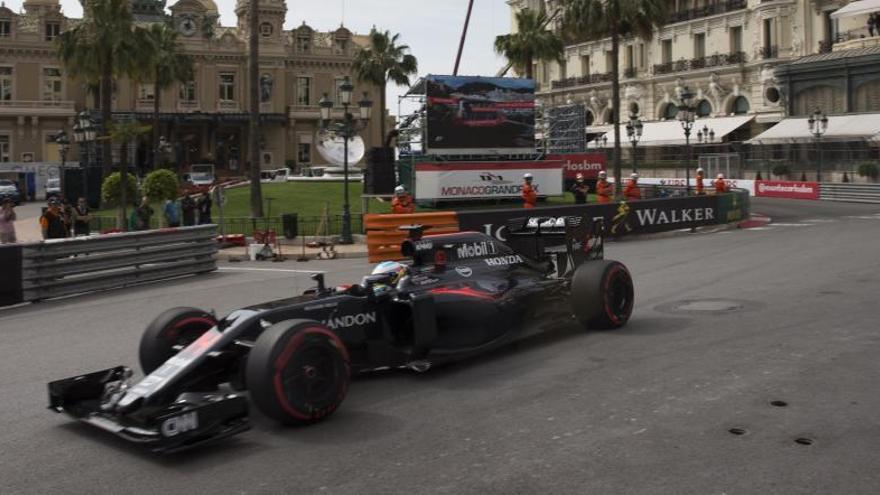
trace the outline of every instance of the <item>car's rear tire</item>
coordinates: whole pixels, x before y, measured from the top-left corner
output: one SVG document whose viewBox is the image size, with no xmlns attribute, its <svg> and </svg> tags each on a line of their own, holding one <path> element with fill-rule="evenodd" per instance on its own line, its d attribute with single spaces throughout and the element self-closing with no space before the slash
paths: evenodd
<svg viewBox="0 0 880 495">
<path fill-rule="evenodd" d="M 139 346 L 139 358 L 141 367 L 145 374 L 151 373 L 179 351 L 176 346 L 183 347 L 187 346 L 217 324 L 216 318 L 209 313 L 196 308 L 186 307 L 175 307 L 163 312 L 148 325 L 143 334 Z"/>
<path fill-rule="evenodd" d="M 572 278 L 571 289 L 571 302 L 572 310 L 578 321 L 589 328 L 600 329 L 614 329 L 625 325 L 632 313 L 634 298 L 634 291 L 632 279 L 626 267 L 621 262 L 606 260 L 587 261 L 577 268 Z"/>
<path fill-rule="evenodd" d="M 276 323 L 259 336 L 248 356 L 245 375 L 248 389 L 252 400 L 264 414 L 282 423 L 302 425 L 321 421 L 333 413 L 345 398 L 350 378 L 350 362 L 346 347 L 336 334 L 322 323 L 309 320 L 295 319 Z"/>
</svg>

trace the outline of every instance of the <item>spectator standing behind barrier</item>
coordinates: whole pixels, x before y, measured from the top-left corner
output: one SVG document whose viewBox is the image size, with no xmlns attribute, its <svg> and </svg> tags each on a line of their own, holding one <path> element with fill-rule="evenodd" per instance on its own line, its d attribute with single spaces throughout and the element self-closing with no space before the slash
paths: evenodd
<svg viewBox="0 0 880 495">
<path fill-rule="evenodd" d="M 705 195 L 704 188 L 704 172 L 702 168 L 698 168 L 696 172 L 696 179 L 695 177 L 696 185 L 696 195 Z"/>
<path fill-rule="evenodd" d="M 199 225 L 210 224 L 212 223 L 211 214 L 212 201 L 209 194 L 207 192 L 203 192 L 197 203 L 198 211 L 199 215 L 198 222 Z"/>
<path fill-rule="evenodd" d="M 163 214 L 167 223 L 168 227 L 180 227 L 180 218 L 178 212 L 178 207 L 176 201 L 169 199 L 165 201 L 163 209 Z"/>
<path fill-rule="evenodd" d="M 626 185 L 624 190 L 624 194 L 626 201 L 638 200 L 642 199 L 641 192 L 637 182 L 639 177 L 637 173 L 632 173 L 630 178 Z"/>
<path fill-rule="evenodd" d="M 613 187 L 607 180 L 607 175 L 605 171 L 599 171 L 596 187 L 597 201 L 599 203 L 610 203 L 613 195 Z"/>
<path fill-rule="evenodd" d="M 16 242 L 16 233 L 14 223 L 16 219 L 16 214 L 14 210 L 14 201 L 10 198 L 7 197 L 2 200 L 2 206 L 0 206 L 0 244 L 8 244 Z"/>
<path fill-rule="evenodd" d="M 42 235 L 44 239 L 61 239 L 67 237 L 67 227 L 64 225 L 63 214 L 57 199 L 53 198 L 48 201 L 48 207 L 39 220 L 41 227 Z"/>
<path fill-rule="evenodd" d="M 154 212 L 149 203 L 148 197 L 144 196 L 136 210 L 136 221 L 135 230 L 150 230 L 150 220 Z"/>
<path fill-rule="evenodd" d="M 190 195 L 186 194 L 181 198 L 180 204 L 181 203 L 182 218 L 184 226 L 191 226 L 195 225 L 196 203 Z"/>
<path fill-rule="evenodd" d="M 577 173 L 575 182 L 571 188 L 571 192 L 572 192 L 574 196 L 574 200 L 575 204 L 585 204 L 587 201 L 588 187 L 584 180 L 583 174 Z"/>
<path fill-rule="evenodd" d="M 713 184 L 715 189 L 716 194 L 724 193 L 729 192 L 726 182 L 725 182 L 723 174 L 718 174 L 716 179 Z"/>
<path fill-rule="evenodd" d="M 85 199 L 81 197 L 78 200 L 76 206 L 75 205 L 72 212 L 73 218 L 73 228 L 75 236 L 88 235 L 90 234 L 90 227 L 89 223 L 91 219 L 90 211 Z"/>
<path fill-rule="evenodd" d="M 395 189 L 395 195 L 392 201 L 392 213 L 399 214 L 407 214 L 415 212 L 415 206 L 412 198 L 403 185 L 398 185 Z"/>
<path fill-rule="evenodd" d="M 524 202 L 523 207 L 526 208 L 532 208 L 536 207 L 537 195 L 532 185 L 533 177 L 531 173 L 526 173 L 523 177 L 524 181 L 521 194 Z"/>
<path fill-rule="evenodd" d="M 73 213 L 73 209 L 66 198 L 61 200 L 63 217 L 64 222 L 67 233 L 66 237 L 70 237 L 72 230 L 74 217 Z"/>
</svg>

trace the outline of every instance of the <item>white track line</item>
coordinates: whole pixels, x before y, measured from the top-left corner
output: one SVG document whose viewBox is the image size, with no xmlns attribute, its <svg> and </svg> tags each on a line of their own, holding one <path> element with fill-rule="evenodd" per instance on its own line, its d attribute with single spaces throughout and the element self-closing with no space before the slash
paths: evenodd
<svg viewBox="0 0 880 495">
<path fill-rule="evenodd" d="M 305 274 L 324 273 L 328 272 L 321 270 L 307 270 L 285 269 L 261 268 L 239 267 L 218 267 L 218 270 L 231 271 L 252 271 L 275 272 L 303 273 Z"/>
</svg>

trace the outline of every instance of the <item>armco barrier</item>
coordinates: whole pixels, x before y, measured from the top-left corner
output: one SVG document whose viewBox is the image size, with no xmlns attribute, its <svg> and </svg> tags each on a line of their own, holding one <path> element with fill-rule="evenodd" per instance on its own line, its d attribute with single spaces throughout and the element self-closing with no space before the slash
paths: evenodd
<svg viewBox="0 0 880 495">
<path fill-rule="evenodd" d="M 122 287 L 138 283 L 216 270 L 216 225 L 200 226 L 115 234 L 21 244 L 15 246 L 20 252 L 20 300 L 16 301 L 14 297 L 6 297 L 0 303 L 9 304 L 24 301 L 33 301 L 90 291 Z"/>
<path fill-rule="evenodd" d="M 402 226 L 415 224 L 428 225 L 432 226 L 429 233 L 434 234 L 455 232 L 459 230 L 456 212 L 440 212 L 436 213 L 390 214 L 364 214 L 364 225 L 367 236 L 367 241 L 369 261 L 374 262 L 389 260 L 395 260 L 400 258 L 400 244 L 405 239 L 407 234 L 398 228 Z"/>
<path fill-rule="evenodd" d="M 824 182 L 819 186 L 820 200 L 848 202 L 875 203 L 880 203 L 880 184 L 830 183 Z"/>
</svg>

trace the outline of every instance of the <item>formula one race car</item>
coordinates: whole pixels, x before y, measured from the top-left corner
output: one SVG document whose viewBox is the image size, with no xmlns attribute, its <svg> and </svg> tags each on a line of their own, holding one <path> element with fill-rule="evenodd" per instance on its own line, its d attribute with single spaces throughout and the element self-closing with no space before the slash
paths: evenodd
<svg viewBox="0 0 880 495">
<path fill-rule="evenodd" d="M 317 286 L 302 295 L 236 310 L 218 321 L 211 313 L 192 308 L 172 308 L 161 314 L 145 329 L 138 352 L 145 378 L 131 384 L 132 370 L 122 366 L 49 383 L 49 408 L 162 452 L 172 452 L 249 429 L 247 390 L 250 399 L 265 415 L 287 424 L 311 424 L 333 414 L 345 397 L 351 373 L 393 368 L 409 368 L 420 372 L 439 364 L 472 356 L 548 329 L 578 323 L 591 328 L 618 328 L 626 323 L 633 309 L 634 291 L 630 274 L 622 263 L 603 260 L 603 224 L 582 217 L 512 219 L 508 226 L 509 238 L 505 243 L 476 232 L 422 236 L 427 226 L 404 227 L 410 233 L 400 248 L 406 263 L 384 262 L 358 285 L 326 288 L 322 273 L 313 276 Z"/>
</svg>

